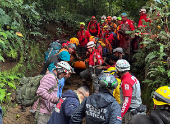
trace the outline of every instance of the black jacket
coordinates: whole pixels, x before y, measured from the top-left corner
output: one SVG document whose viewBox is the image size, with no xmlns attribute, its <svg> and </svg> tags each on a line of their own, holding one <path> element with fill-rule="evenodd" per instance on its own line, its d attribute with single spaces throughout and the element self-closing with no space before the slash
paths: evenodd
<svg viewBox="0 0 170 124">
<path fill-rule="evenodd" d="M 47 69 L 50 64 L 54 62 L 57 63 L 59 62 L 59 55 L 52 55 L 54 56 L 50 56 L 44 64 L 44 66 L 40 74 L 42 75 L 46 74 Z"/>
<path fill-rule="evenodd" d="M 52 114 L 50 118 L 50 119 L 47 124 L 71 124 L 70 117 L 73 111 L 80 105 L 78 97 L 76 93 L 71 90 L 67 90 L 69 91 L 64 92 L 62 96 L 62 100 L 61 98 L 55 108 L 55 109 Z"/>
<path fill-rule="evenodd" d="M 170 124 L 170 113 L 168 111 L 164 110 L 152 110 L 150 114 L 148 115 L 142 115 L 140 114 L 134 117 L 129 123 L 130 124 Z"/>
<path fill-rule="evenodd" d="M 85 98 L 81 105 L 75 110 L 71 116 L 71 118 L 72 124 L 81 124 L 81 122 L 82 118 L 86 116 L 86 124 L 121 124 L 121 110 L 120 106 L 115 99 L 110 93 L 109 91 L 99 91 L 99 93 L 95 93 L 90 96 L 87 98 Z"/>
</svg>

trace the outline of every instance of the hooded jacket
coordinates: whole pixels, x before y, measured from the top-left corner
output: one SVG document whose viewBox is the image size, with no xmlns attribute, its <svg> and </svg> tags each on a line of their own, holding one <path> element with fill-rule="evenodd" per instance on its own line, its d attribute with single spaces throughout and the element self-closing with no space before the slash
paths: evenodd
<svg viewBox="0 0 170 124">
<path fill-rule="evenodd" d="M 84 99 L 84 100 L 81 104 L 75 111 L 71 116 L 71 118 L 72 124 L 81 124 L 81 119 L 86 116 L 86 123 L 89 124 L 121 124 L 121 110 L 120 106 L 115 99 L 111 94 L 110 92 L 106 90 L 107 91 L 100 91 L 99 93 L 95 93 L 90 96 L 89 97 Z"/>
<path fill-rule="evenodd" d="M 52 114 L 50 118 L 50 119 L 47 124 L 71 124 L 70 117 L 73 111 L 78 107 L 80 103 L 77 95 L 74 91 L 70 90 L 69 90 L 64 93 L 63 94 L 55 108 L 55 109 Z"/>
</svg>

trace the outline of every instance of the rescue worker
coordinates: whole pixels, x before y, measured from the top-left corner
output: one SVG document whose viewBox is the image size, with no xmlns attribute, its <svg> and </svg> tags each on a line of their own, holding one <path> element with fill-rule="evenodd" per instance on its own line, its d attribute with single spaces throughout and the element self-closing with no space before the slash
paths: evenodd
<svg viewBox="0 0 170 124">
<path fill-rule="evenodd" d="M 82 102 L 84 99 L 85 98 L 89 96 L 89 90 L 86 86 L 82 86 L 80 87 L 76 90 L 72 91 L 73 90 L 69 90 L 63 93 L 62 97 L 60 98 L 58 103 L 55 108 L 55 109 L 52 114 L 50 118 L 50 119 L 47 124 L 71 124 L 71 115 Z"/>
<path fill-rule="evenodd" d="M 86 23 L 82 22 L 80 24 L 80 31 L 78 31 L 77 36 L 77 37 L 79 41 L 79 46 L 77 47 L 77 51 L 80 57 L 84 55 L 86 52 L 86 46 L 89 41 L 89 39 L 91 36 L 89 32 L 90 31 L 85 30 L 85 24 Z"/>
<path fill-rule="evenodd" d="M 117 23 L 117 18 L 118 17 L 114 16 L 112 18 L 113 23 L 117 24 L 115 23 Z"/>
<path fill-rule="evenodd" d="M 106 26 L 110 26 L 110 27 L 112 31 L 112 32 L 116 33 L 115 30 L 116 32 L 117 25 L 116 24 L 112 22 L 112 17 L 110 16 L 107 17 L 107 22 Z"/>
<path fill-rule="evenodd" d="M 62 47 L 59 51 L 59 53 L 63 51 L 68 51 L 68 43 L 64 43 L 63 42 Z"/>
<path fill-rule="evenodd" d="M 119 29 L 122 21 L 122 18 L 121 17 L 117 17 L 117 28 L 116 32 L 118 45 L 119 47 L 120 41 L 120 36 L 118 32 Z"/>
<path fill-rule="evenodd" d="M 163 87 L 160 87 L 155 91 L 153 95 L 154 108 L 155 109 L 151 110 L 151 113 L 147 115 L 142 115 L 140 114 L 134 117 L 129 123 L 130 124 L 170 124 L 170 96 L 169 98 L 170 91 L 170 87 L 166 86 L 161 86 Z"/>
<path fill-rule="evenodd" d="M 123 59 L 127 60 L 128 59 L 126 55 L 124 53 L 122 48 L 120 47 L 116 47 L 118 48 L 113 49 L 113 54 L 118 57 L 120 58 L 118 59 Z"/>
<path fill-rule="evenodd" d="M 79 58 L 79 57 L 75 50 L 76 50 L 76 48 L 75 44 L 69 43 L 68 46 L 68 51 L 70 54 L 70 59 L 69 63 L 73 68 L 75 63 Z"/>
<path fill-rule="evenodd" d="M 142 9 L 139 11 L 140 15 L 140 16 L 138 24 L 138 28 L 142 27 L 146 27 L 147 26 L 143 24 L 143 21 L 147 22 L 151 22 L 150 19 L 150 17 L 149 19 L 147 14 L 146 16 L 146 9 Z M 148 31 L 145 33 L 150 33 Z"/>
<path fill-rule="evenodd" d="M 100 74 L 102 70 L 101 69 L 97 69 L 97 66 L 102 65 L 104 62 L 102 58 L 102 57 L 99 52 L 96 51 L 94 42 L 92 41 L 88 42 L 87 45 L 88 53 L 87 53 L 89 57 L 89 60 L 88 67 L 86 67 L 86 70 L 82 71 L 80 74 L 81 79 L 84 85 L 88 86 L 86 79 L 88 79 L 90 77 L 92 78 L 96 75 Z M 96 90 L 98 90 L 97 88 Z"/>
<path fill-rule="evenodd" d="M 125 49 L 125 53 L 129 56 L 130 56 L 130 46 L 131 36 L 125 33 L 125 31 L 131 31 L 135 30 L 134 26 L 132 21 L 127 18 L 127 14 L 126 13 L 122 13 L 121 16 L 122 16 L 122 20 L 118 33 L 121 34 L 121 38 L 119 46 L 120 47 L 124 49 Z"/>
<path fill-rule="evenodd" d="M 87 29 L 90 33 L 92 36 L 99 37 L 100 33 L 100 27 L 96 20 L 96 17 L 94 16 L 92 16 L 91 20 L 88 25 Z"/>
<path fill-rule="evenodd" d="M 40 74 L 42 75 L 45 74 L 49 65 L 54 62 L 57 63 L 60 61 L 70 61 L 70 55 L 67 51 L 64 51 L 60 52 L 60 53 L 49 57 L 45 63 L 44 62 L 44 66 Z"/>
<path fill-rule="evenodd" d="M 98 93 L 94 93 L 90 96 L 89 97 L 84 99 L 84 100 L 78 108 L 73 112 L 71 116 L 71 120 L 72 124 L 81 124 L 82 118 L 86 117 L 86 123 L 89 124 L 121 124 L 122 119 L 121 116 L 121 110 L 120 106 L 116 100 L 113 96 L 113 91 L 118 85 L 117 81 L 114 76 L 109 73 L 101 73 L 103 74 L 99 75 L 99 80 L 100 88 Z"/>
<path fill-rule="evenodd" d="M 122 120 L 122 124 L 127 124 L 135 115 L 141 113 L 139 114 L 144 114 L 146 110 L 140 111 L 136 111 L 145 105 L 142 105 L 141 93 L 140 84 L 137 78 L 133 76 L 128 72 L 130 69 L 130 65 L 126 60 L 122 59 L 121 59 L 117 61 L 115 67 L 117 69 L 118 75 L 119 76 L 121 77 L 121 83 L 122 81 L 121 88 L 121 95 L 120 93 L 121 98 L 121 102 L 122 106 L 121 111 L 121 117 L 123 117 Z M 146 109 L 146 106 L 145 107 Z"/>
</svg>

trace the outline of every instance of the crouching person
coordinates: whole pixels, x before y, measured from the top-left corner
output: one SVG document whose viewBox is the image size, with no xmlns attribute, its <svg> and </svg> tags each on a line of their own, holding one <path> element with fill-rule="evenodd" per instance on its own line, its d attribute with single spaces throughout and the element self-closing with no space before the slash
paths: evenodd
<svg viewBox="0 0 170 124">
<path fill-rule="evenodd" d="M 90 96 L 89 97 L 84 99 L 84 100 L 78 108 L 73 112 L 71 116 L 71 120 L 72 124 L 81 124 L 81 122 L 82 118 L 86 116 L 86 123 L 89 124 L 121 124 L 122 120 L 121 115 L 121 108 L 119 104 L 118 104 L 116 100 L 113 96 L 113 91 L 118 85 L 118 83 L 114 76 L 108 73 L 101 73 L 101 75 L 99 75 L 99 85 L 100 83 L 99 92 L 97 93 L 95 93 Z"/>
<path fill-rule="evenodd" d="M 37 93 L 39 97 L 39 98 L 34 104 L 32 107 L 33 110 L 36 111 L 37 111 L 35 117 L 35 123 L 40 124 L 47 124 L 48 121 L 52 112 L 54 104 L 57 103 L 58 99 L 58 97 L 56 97 L 57 92 L 58 88 L 58 79 L 60 79 L 66 75 L 66 74 L 70 72 L 70 66 L 67 62 L 61 61 L 56 64 L 53 69 L 40 80 L 40 85 L 38 89 L 37 88 Z"/>
<path fill-rule="evenodd" d="M 82 86 L 80 87 L 76 90 L 75 91 L 69 90 L 64 93 L 63 94 L 55 108 L 55 112 L 54 110 L 53 112 L 50 119 L 47 124 L 71 124 L 71 122 L 70 117 L 73 112 L 80 104 L 83 100 L 84 98 L 89 96 L 89 90 L 86 86 Z"/>
</svg>

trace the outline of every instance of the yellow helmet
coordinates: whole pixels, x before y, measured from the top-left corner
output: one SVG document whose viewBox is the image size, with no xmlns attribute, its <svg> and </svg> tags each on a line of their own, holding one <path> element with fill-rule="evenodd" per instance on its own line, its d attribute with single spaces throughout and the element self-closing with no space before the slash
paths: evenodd
<svg viewBox="0 0 170 124">
<path fill-rule="evenodd" d="M 110 74 L 115 75 L 113 74 L 117 73 L 117 71 L 115 67 L 111 67 L 107 69 L 108 70 L 103 72 L 110 72 Z"/>
<path fill-rule="evenodd" d="M 76 45 L 77 47 L 79 44 L 79 40 L 75 37 L 74 37 L 70 39 L 70 43 L 72 43 Z"/>
<path fill-rule="evenodd" d="M 154 92 L 153 97 L 153 101 L 155 105 L 170 105 L 170 87 L 166 86 L 161 86 L 163 87 L 160 87 Z"/>
</svg>

